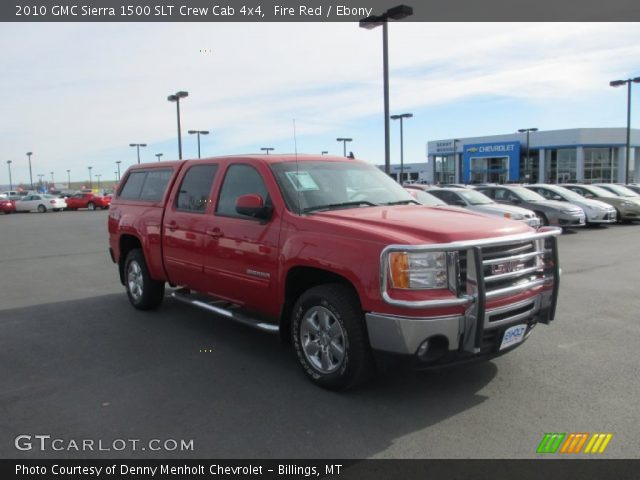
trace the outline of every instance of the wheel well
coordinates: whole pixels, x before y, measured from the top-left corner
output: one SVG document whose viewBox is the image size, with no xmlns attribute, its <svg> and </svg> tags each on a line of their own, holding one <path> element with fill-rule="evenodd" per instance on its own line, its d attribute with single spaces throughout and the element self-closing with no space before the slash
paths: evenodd
<svg viewBox="0 0 640 480">
<path fill-rule="evenodd" d="M 120 252 L 120 256 L 118 262 L 121 283 L 124 285 L 124 263 L 129 252 L 134 249 L 142 248 L 141 243 L 137 237 L 130 235 L 122 235 L 119 242 Z"/>
<path fill-rule="evenodd" d="M 304 292 L 313 287 L 324 284 L 335 283 L 342 284 L 352 289 L 357 298 L 358 295 L 356 289 L 348 279 L 338 274 L 329 271 L 311 267 L 294 267 L 288 272 L 285 284 L 285 299 L 280 318 L 280 337 L 286 342 L 290 342 L 290 321 L 293 308 L 297 300 Z"/>
</svg>

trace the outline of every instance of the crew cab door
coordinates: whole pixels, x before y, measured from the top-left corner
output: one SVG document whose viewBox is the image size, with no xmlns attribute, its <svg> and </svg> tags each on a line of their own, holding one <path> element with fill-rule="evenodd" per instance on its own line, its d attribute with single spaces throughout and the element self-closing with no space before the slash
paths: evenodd
<svg viewBox="0 0 640 480">
<path fill-rule="evenodd" d="M 278 248 L 281 221 L 277 209 L 273 208 L 272 200 L 277 193 L 273 184 L 265 181 L 264 172 L 268 175 L 268 171 L 259 171 L 258 166 L 247 163 L 230 163 L 226 169 L 218 194 L 214 214 L 208 217 L 207 237 L 205 241 L 204 272 L 206 280 L 211 282 L 208 290 L 211 294 L 262 312 L 278 314 L 275 300 L 277 282 Z M 263 204 L 272 211 L 268 218 L 257 218 L 237 213 L 236 204 L 239 197 L 252 194 L 261 197 Z"/>
<path fill-rule="evenodd" d="M 186 166 L 182 171 L 166 207 L 162 229 L 163 255 L 165 268 L 169 281 L 175 285 L 184 286 L 200 291 L 204 291 L 203 267 L 207 224 L 206 216 L 211 214 L 212 208 L 211 196 L 213 185 L 218 169 L 218 164 L 211 162 L 206 163 L 198 162 Z"/>
</svg>

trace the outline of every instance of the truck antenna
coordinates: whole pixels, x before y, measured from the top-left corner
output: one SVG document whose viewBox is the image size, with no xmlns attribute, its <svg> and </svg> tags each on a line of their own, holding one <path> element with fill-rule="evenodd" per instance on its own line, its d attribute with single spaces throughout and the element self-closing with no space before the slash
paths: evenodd
<svg viewBox="0 0 640 480">
<path fill-rule="evenodd" d="M 296 180 L 295 184 L 298 210 L 301 215 L 302 213 L 301 203 L 300 196 L 300 191 L 299 184 L 300 180 L 299 175 L 299 167 L 297 145 L 296 122 L 295 117 L 293 120 L 292 118 L 293 126 L 294 147 L 296 170 Z"/>
</svg>

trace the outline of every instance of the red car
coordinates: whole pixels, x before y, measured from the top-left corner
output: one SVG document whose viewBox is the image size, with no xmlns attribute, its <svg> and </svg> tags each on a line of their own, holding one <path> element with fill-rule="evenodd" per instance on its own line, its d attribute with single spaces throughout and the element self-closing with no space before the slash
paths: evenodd
<svg viewBox="0 0 640 480">
<path fill-rule="evenodd" d="M 90 210 L 95 210 L 99 208 L 104 209 L 108 208 L 111 202 L 111 196 L 99 196 L 92 193 L 85 192 L 83 193 L 78 193 L 66 199 L 67 206 L 67 210 L 76 210 L 80 208 L 86 208 Z"/>
<path fill-rule="evenodd" d="M 16 208 L 14 200 L 4 198 L 0 198 L 0 212 L 7 214 L 13 213 L 16 212 Z"/>
</svg>

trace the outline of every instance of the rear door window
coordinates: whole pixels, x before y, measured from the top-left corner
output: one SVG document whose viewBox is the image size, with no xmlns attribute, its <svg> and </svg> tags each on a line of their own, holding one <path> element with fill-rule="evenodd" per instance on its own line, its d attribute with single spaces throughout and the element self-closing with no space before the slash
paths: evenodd
<svg viewBox="0 0 640 480">
<path fill-rule="evenodd" d="M 136 171 L 129 174 L 119 194 L 120 199 L 154 202 L 160 201 L 163 197 L 173 172 L 173 169 L 152 169 L 150 170 Z"/>
<path fill-rule="evenodd" d="M 209 164 L 205 165 L 196 165 L 189 168 L 182 181 L 176 201 L 176 209 L 181 211 L 195 213 L 204 213 L 210 201 L 210 196 L 212 187 L 218 168 L 218 164 Z"/>
</svg>

